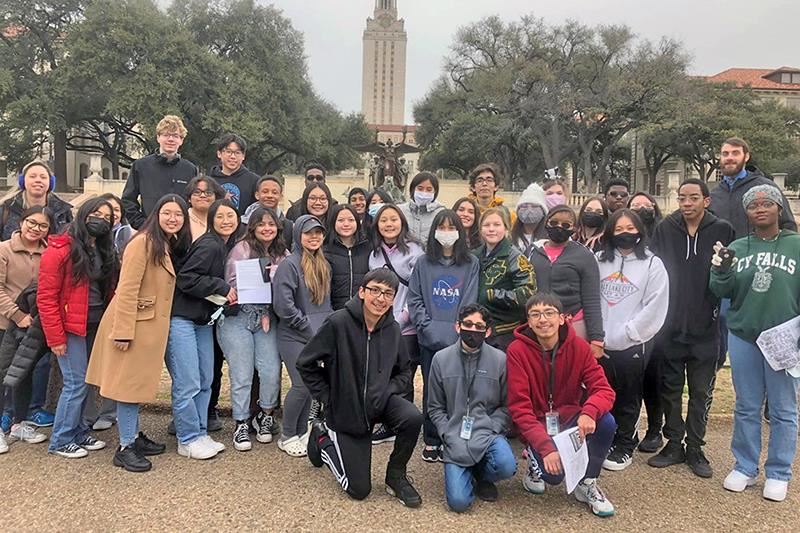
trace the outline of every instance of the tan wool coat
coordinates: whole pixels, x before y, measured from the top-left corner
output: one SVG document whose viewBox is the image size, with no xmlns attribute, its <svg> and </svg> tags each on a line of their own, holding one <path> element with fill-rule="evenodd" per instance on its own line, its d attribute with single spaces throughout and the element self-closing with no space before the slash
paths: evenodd
<svg viewBox="0 0 800 533">
<path fill-rule="evenodd" d="M 102 397 L 129 403 L 146 403 L 155 400 L 159 385 L 168 337 L 172 303 L 175 289 L 175 271 L 168 255 L 164 265 L 155 265 L 149 256 L 146 238 L 142 235 L 133 238 L 127 245 L 124 253 L 120 278 L 115 294 L 100 323 L 87 370 L 86 382 L 98 386 Z M 123 352 L 114 347 L 114 340 L 130 340 L 129 349 Z"/>
</svg>

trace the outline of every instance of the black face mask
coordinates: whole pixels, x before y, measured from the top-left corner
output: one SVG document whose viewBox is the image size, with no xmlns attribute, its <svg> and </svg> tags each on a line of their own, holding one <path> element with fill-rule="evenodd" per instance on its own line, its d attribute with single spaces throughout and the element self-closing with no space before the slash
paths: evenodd
<svg viewBox="0 0 800 533">
<path fill-rule="evenodd" d="M 105 219 L 99 217 L 89 216 L 86 221 L 86 228 L 89 235 L 96 238 L 101 237 L 109 233 L 111 229 L 111 224 Z"/>
<path fill-rule="evenodd" d="M 636 211 L 639 216 L 645 224 L 652 224 L 655 219 L 655 210 L 652 208 L 643 208 L 637 211 Z"/>
<path fill-rule="evenodd" d="M 581 215 L 581 220 L 584 226 L 591 228 L 598 228 L 602 226 L 604 222 L 604 217 L 602 214 L 590 212 L 586 212 Z"/>
<path fill-rule="evenodd" d="M 460 338 L 464 345 L 473 350 L 480 348 L 483 344 L 485 340 L 485 332 L 477 331 L 473 331 L 461 329 L 460 334 Z"/>
<path fill-rule="evenodd" d="M 612 236 L 612 245 L 617 248 L 622 249 L 633 249 L 635 245 L 639 243 L 641 236 L 637 233 L 626 232 Z"/>
<path fill-rule="evenodd" d="M 573 235 L 574 231 L 573 229 L 566 229 L 560 226 L 553 227 L 551 226 L 546 226 L 546 231 L 549 239 L 553 242 L 559 244 L 567 242 L 569 238 Z"/>
</svg>

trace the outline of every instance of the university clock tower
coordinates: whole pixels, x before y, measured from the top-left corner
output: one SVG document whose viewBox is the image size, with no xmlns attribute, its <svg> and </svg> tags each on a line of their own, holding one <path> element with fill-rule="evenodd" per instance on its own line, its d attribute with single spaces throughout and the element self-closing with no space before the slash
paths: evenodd
<svg viewBox="0 0 800 533">
<path fill-rule="evenodd" d="M 362 99 L 362 112 L 368 125 L 403 125 L 405 118 L 405 84 L 407 35 L 404 28 L 404 20 L 398 18 L 397 7 L 397 0 L 376 0 L 373 16 L 367 19 L 367 24 L 363 36 Z"/>
</svg>

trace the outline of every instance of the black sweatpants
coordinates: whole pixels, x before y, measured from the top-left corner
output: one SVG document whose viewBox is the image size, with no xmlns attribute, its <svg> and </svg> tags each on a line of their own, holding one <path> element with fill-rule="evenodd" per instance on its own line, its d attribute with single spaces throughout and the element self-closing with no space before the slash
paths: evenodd
<svg viewBox="0 0 800 533">
<path fill-rule="evenodd" d="M 644 372 L 648 364 L 653 341 L 643 344 L 633 346 L 625 350 L 619 351 L 605 350 L 608 357 L 604 357 L 599 360 L 609 382 L 616 394 L 616 399 L 611 412 L 618 426 L 613 445 L 632 455 L 638 441 L 637 426 L 642 405 Z"/>
<path fill-rule="evenodd" d="M 415 391 L 414 386 L 416 372 L 418 367 L 424 364 L 421 358 L 420 348 L 418 342 L 418 337 L 415 333 L 414 335 L 402 335 L 402 341 L 405 346 L 409 360 L 411 371 L 411 376 L 407 390 L 403 395 L 405 399 L 412 403 L 414 402 Z M 423 372 L 425 372 L 424 367 L 423 368 Z"/>
<path fill-rule="evenodd" d="M 211 384 L 211 392 L 208 409 L 208 414 L 211 415 L 216 411 L 221 390 L 222 368 L 224 360 L 224 354 L 217 340 L 217 328 L 212 326 L 213 338 L 214 360 L 212 386 Z"/>
<path fill-rule="evenodd" d="M 371 434 L 355 436 L 328 429 L 328 437 L 321 439 L 320 446 L 323 463 L 327 464 L 337 481 L 349 496 L 358 500 L 364 500 L 371 492 L 371 463 L 372 447 Z M 422 423 L 422 414 L 414 405 L 398 395 L 392 395 L 387 403 L 383 413 L 377 422 L 383 422 L 396 436 L 386 472 L 386 478 L 403 476 L 406 472 L 406 466 L 412 455 L 416 445 Z"/>
<path fill-rule="evenodd" d="M 653 346 L 643 378 L 643 401 L 647 415 L 648 424 L 647 433 L 657 434 L 661 432 L 664 415 L 661 392 L 662 367 L 662 363 L 664 356 L 660 343 L 657 339 Z"/>
<path fill-rule="evenodd" d="M 703 342 L 689 345 L 667 340 L 663 341 L 664 357 L 662 364 L 662 394 L 664 411 L 666 420 L 663 431 L 666 439 L 680 444 L 685 437 L 687 447 L 700 447 L 705 444 L 704 439 L 716 376 L 719 351 L 719 339 L 713 338 Z M 682 395 L 685 381 L 688 381 L 689 402 L 685 422 L 682 416 Z"/>
</svg>

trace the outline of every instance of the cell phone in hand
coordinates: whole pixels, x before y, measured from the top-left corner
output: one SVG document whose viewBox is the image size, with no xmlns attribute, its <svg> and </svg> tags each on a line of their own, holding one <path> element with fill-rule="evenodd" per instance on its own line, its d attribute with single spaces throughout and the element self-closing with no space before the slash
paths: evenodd
<svg viewBox="0 0 800 533">
<path fill-rule="evenodd" d="M 718 252 L 722 260 L 720 267 L 720 269 L 724 271 L 729 269 L 733 262 L 735 256 L 735 252 L 731 248 L 724 247 Z"/>
</svg>

